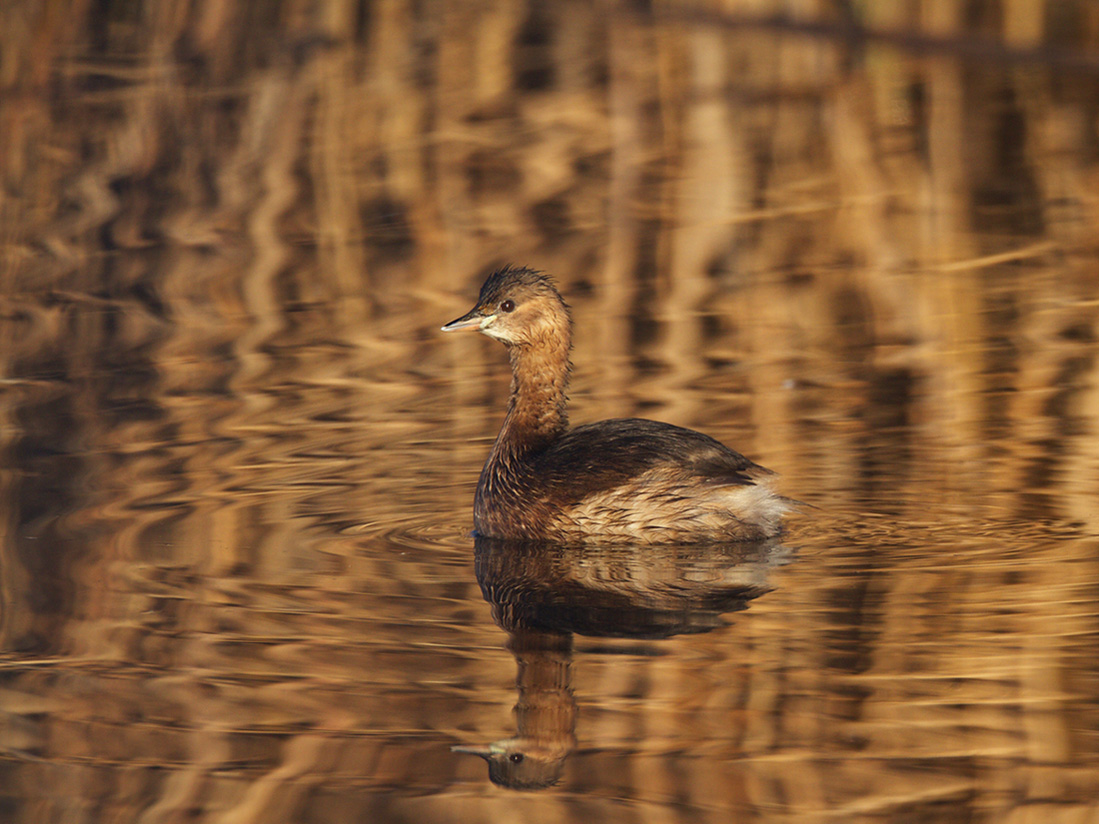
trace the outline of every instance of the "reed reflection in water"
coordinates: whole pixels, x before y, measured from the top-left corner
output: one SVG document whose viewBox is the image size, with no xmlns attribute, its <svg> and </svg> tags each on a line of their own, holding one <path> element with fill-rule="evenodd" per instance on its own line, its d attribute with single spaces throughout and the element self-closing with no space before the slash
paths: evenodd
<svg viewBox="0 0 1099 824">
<path fill-rule="evenodd" d="M 533 821 L 1078 822 L 1099 811 L 1099 507 L 1098 28 L 1090 1 L 784 4 L 792 18 L 758 17 L 765 4 L 727 0 L 710 6 L 558 3 L 294 3 L 57 3 L 0 3 L 0 820 L 25 823 Z M 642 416 L 704 431 L 782 473 L 782 492 L 818 507 L 790 527 L 797 563 L 652 555 L 643 561 L 494 555 L 469 537 L 472 491 L 508 397 L 503 355 L 490 341 L 445 339 L 434 330 L 462 311 L 489 268 L 509 260 L 553 273 L 576 313 L 573 420 Z M 449 748 L 503 740 L 516 723 L 550 752 L 529 783 L 561 777 L 542 792 L 517 793 L 486 781 L 482 764 Z M 711 631 L 671 634 L 686 622 L 709 628 L 737 599 L 668 611 L 673 595 L 636 592 L 683 574 L 675 592 L 699 592 L 735 570 L 731 591 L 773 588 Z M 486 604 L 478 585 L 491 559 L 522 596 L 516 618 Z M 613 621 L 666 637 L 599 639 L 578 630 Z"/>
</svg>

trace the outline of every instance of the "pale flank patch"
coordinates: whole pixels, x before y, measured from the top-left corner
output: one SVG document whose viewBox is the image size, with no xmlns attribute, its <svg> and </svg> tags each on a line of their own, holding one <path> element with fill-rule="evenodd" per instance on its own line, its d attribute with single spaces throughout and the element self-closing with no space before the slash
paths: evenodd
<svg viewBox="0 0 1099 824">
<path fill-rule="evenodd" d="M 776 494 L 771 487 L 771 477 L 754 484 L 702 485 L 688 481 L 668 470 L 654 470 L 629 485 L 590 495 L 578 504 L 565 510 L 552 524 L 551 529 L 561 535 L 647 543 L 670 543 L 705 540 L 751 540 L 773 536 L 781 532 L 781 518 L 792 508 L 792 502 Z"/>
</svg>

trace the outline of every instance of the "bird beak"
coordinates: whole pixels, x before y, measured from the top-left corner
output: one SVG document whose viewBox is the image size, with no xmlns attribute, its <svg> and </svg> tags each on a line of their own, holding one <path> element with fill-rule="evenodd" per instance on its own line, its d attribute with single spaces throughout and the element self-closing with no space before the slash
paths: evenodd
<svg viewBox="0 0 1099 824">
<path fill-rule="evenodd" d="M 441 328 L 442 331 L 452 331 L 471 328 L 479 328 L 485 319 L 483 315 L 475 308 L 468 313 L 448 323 Z"/>
<path fill-rule="evenodd" d="M 489 759 L 492 754 L 492 748 L 486 745 L 476 746 L 457 745 L 451 747 L 451 751 L 456 753 L 476 755 L 484 759 Z"/>
</svg>

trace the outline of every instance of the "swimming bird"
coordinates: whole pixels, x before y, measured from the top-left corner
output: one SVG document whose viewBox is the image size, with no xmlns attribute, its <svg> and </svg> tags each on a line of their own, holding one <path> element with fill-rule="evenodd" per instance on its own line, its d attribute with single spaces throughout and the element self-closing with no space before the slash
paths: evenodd
<svg viewBox="0 0 1099 824">
<path fill-rule="evenodd" d="M 481 473 L 474 500 L 474 525 L 477 532 L 488 537 L 569 543 L 626 542 L 657 544 L 763 539 L 778 534 L 793 502 L 773 490 L 774 473 L 703 433 L 669 424 L 637 418 L 615 419 L 569 428 L 567 403 L 573 325 L 569 309 L 551 278 L 530 268 L 506 266 L 489 275 L 472 310 L 442 327 L 443 331 L 474 329 L 506 345 L 512 372 L 511 389 L 503 424 Z"/>
</svg>

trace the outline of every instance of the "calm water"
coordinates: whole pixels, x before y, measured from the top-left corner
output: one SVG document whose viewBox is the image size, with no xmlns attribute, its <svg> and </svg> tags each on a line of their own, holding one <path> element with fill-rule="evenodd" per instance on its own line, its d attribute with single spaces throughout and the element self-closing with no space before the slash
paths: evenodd
<svg viewBox="0 0 1099 824">
<path fill-rule="evenodd" d="M 328 42 L 290 18 L 237 54 L 225 19 L 118 19 L 58 38 L 4 116 L 22 130 L 8 151 L 0 401 L 0 820 L 14 822 L 326 822 L 1081 822 L 1099 818 L 1099 277 L 1096 273 L 1095 142 L 1088 140 L 1091 78 L 933 62 L 909 67 L 929 96 L 922 124 L 874 108 L 901 71 L 887 59 L 850 74 L 819 45 L 777 39 L 735 76 L 752 88 L 716 85 L 708 54 L 745 45 L 738 37 L 578 16 L 543 20 L 562 65 L 576 66 L 566 33 L 609 36 L 606 70 L 540 82 L 547 47 L 525 22 L 483 15 L 483 37 L 519 38 L 529 73 L 496 85 L 487 48 L 475 93 L 439 69 L 439 100 L 391 75 L 389 38 L 440 38 L 417 56 L 465 72 L 464 46 L 397 12 L 398 2 L 361 25 L 361 40 Z M 508 378 L 503 348 L 479 336 L 440 335 L 438 326 L 468 309 L 486 266 L 507 258 L 557 273 L 577 318 L 573 420 L 639 415 L 702 429 L 781 473 L 784 492 L 809 504 L 781 540 L 761 545 L 589 548 L 512 546 L 471 537 L 473 485 L 503 414 Z M 951 150 L 1000 141 L 961 173 Z M 795 47 L 790 78 L 768 76 L 768 59 Z M 574 96 L 611 83 L 611 106 Z M 144 25 L 176 49 L 145 45 Z M 651 48 L 663 63 L 621 57 Z M 790 92 L 769 96 L 760 77 Z"/>
</svg>

